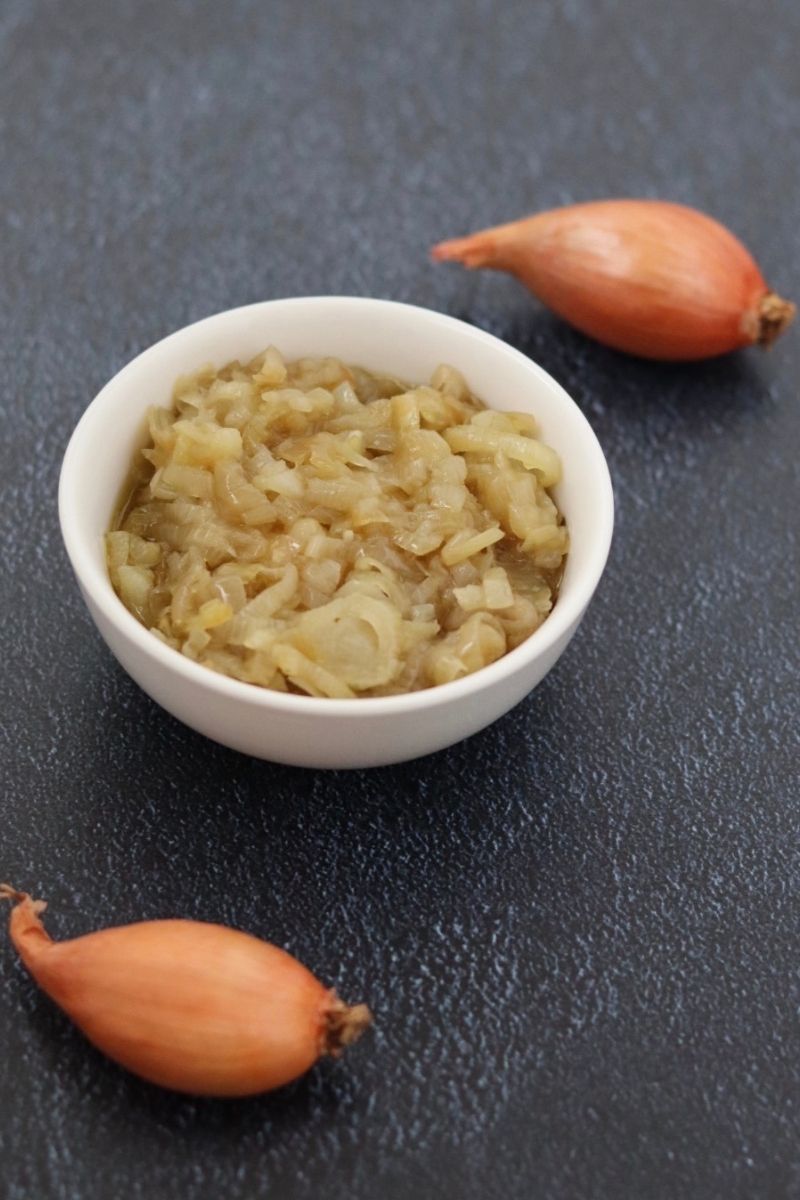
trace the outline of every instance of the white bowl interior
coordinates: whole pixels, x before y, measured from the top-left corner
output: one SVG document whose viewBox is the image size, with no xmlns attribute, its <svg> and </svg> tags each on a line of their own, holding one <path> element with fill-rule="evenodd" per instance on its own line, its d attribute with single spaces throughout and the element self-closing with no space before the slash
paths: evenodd
<svg viewBox="0 0 800 1200">
<path fill-rule="evenodd" d="M 169 403 L 175 379 L 207 362 L 220 366 L 235 357 L 245 361 L 272 343 L 288 358 L 331 355 L 372 369 L 396 374 L 413 382 L 427 381 L 437 364 L 447 361 L 463 372 L 471 388 L 488 406 L 531 411 L 541 423 L 543 439 L 557 450 L 564 461 L 564 477 L 554 495 L 568 522 L 571 544 L 559 600 L 549 618 L 526 646 L 553 642 L 582 612 L 603 570 L 611 535 L 613 504 L 610 481 L 603 454 L 586 419 L 562 388 L 542 369 L 494 337 L 445 315 L 394 302 L 342 297 L 317 297 L 265 302 L 225 312 L 185 328 L 145 351 L 109 382 L 83 416 L 68 447 L 61 478 L 60 505 L 65 543 L 81 584 L 116 624 L 134 622 L 110 588 L 102 542 L 136 448 L 143 443 L 143 417 L 148 406 Z M 521 649 L 484 671 L 493 671 L 520 653 Z"/>
</svg>

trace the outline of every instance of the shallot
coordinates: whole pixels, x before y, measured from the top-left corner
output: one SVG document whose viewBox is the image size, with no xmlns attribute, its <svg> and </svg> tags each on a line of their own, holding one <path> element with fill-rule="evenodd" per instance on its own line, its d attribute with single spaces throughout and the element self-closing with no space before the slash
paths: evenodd
<svg viewBox="0 0 800 1200">
<path fill-rule="evenodd" d="M 46 903 L 1 883 L 0 896 L 14 902 L 9 926 L 13 944 L 36 982 L 100 1050 L 128 1070 L 160 1086 L 194 1094 L 242 1097 L 277 1088 L 305 1073 L 323 1054 L 337 1056 L 343 1048 L 357 1039 L 372 1019 L 366 1005 L 347 1006 L 286 951 L 247 934 L 220 925 L 187 920 L 156 920 L 103 929 L 72 940 L 53 942 L 39 919 Z"/>
<path fill-rule="evenodd" d="M 690 207 L 661 201 L 625 199 L 584 203 L 558 208 L 436 245 L 431 252 L 435 261 L 457 261 L 470 268 L 486 267 L 513 274 L 553 311 L 575 327 L 606 345 L 638 356 L 666 360 L 696 360 L 718 355 L 752 343 L 768 345 L 785 330 L 795 316 L 795 306 L 769 289 L 756 262 L 741 242 L 719 222 Z"/>
</svg>

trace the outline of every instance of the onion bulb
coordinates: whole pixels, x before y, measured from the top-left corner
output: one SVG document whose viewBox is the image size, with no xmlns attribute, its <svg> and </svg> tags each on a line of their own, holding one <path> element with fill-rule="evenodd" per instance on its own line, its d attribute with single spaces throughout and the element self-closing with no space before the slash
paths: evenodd
<svg viewBox="0 0 800 1200">
<path fill-rule="evenodd" d="M 643 357 L 666 360 L 696 360 L 718 355 L 752 343 L 768 345 L 792 322 L 796 306 L 770 291 L 755 260 L 741 242 L 719 222 L 690 207 L 661 201 L 628 199 L 584 203 L 551 210 L 436 245 L 431 252 L 435 261 L 457 261 L 470 268 L 485 267 L 512 273 L 549 308 L 578 329 L 610 347 Z"/>
<path fill-rule="evenodd" d="M 13 944 L 35 981 L 101 1051 L 128 1070 L 160 1086 L 199 1095 L 243 1097 L 280 1087 L 306 1072 L 323 1054 L 336 1056 L 362 1033 L 372 1019 L 366 1005 L 346 1006 L 289 953 L 247 934 L 220 925 L 186 920 L 156 920 L 99 930 L 74 940 L 52 941 L 40 919 L 45 903 L 2 883 L 0 895 L 14 902 L 9 926 Z"/>
</svg>

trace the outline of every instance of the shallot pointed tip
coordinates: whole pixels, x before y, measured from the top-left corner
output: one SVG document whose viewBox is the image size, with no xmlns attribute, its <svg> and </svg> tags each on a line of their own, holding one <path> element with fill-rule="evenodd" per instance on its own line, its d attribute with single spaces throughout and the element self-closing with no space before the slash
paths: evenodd
<svg viewBox="0 0 800 1200">
<path fill-rule="evenodd" d="M 33 899 L 29 893 L 20 891 L 8 883 L 0 883 L 0 899 L 7 899 L 17 907 L 24 906 L 33 917 L 37 917 L 47 909 L 47 901 L 39 899 Z"/>
<path fill-rule="evenodd" d="M 451 261 L 458 262 L 470 269 L 475 269 L 488 264 L 494 247 L 492 238 L 488 234 L 478 233 L 464 237 L 446 240 L 433 246 L 430 251 L 431 258 L 436 262 L 442 262 Z"/>
</svg>

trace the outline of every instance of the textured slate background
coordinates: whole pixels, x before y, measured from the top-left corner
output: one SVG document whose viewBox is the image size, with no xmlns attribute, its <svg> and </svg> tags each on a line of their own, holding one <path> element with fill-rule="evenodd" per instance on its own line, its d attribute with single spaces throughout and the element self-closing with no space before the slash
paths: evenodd
<svg viewBox="0 0 800 1200">
<path fill-rule="evenodd" d="M 36 991 L 4 940 L 0 948 L 0 1191 L 7 1200 L 165 1197 L 546 1200 L 800 1197 L 798 1090 L 798 498 L 800 336 L 796 330 L 768 356 L 752 352 L 696 368 L 646 366 L 598 348 L 553 321 L 509 279 L 434 267 L 425 258 L 431 241 L 545 206 L 610 194 L 652 194 L 692 202 L 726 220 L 756 251 L 775 287 L 796 293 L 800 196 L 799 10 L 793 0 L 517 3 L 193 3 L 5 0 L 0 9 L 2 483 L 0 874 L 51 899 L 50 928 L 62 937 L 146 916 L 187 915 L 232 922 L 283 943 L 347 996 L 375 1006 L 376 1030 L 340 1064 L 323 1066 L 283 1094 L 241 1104 L 178 1099 L 133 1080 L 101 1059 Z M 72 426 L 96 390 L 133 354 L 185 322 L 245 301 L 316 291 L 388 296 L 446 310 L 504 337 L 553 371 L 589 414 L 611 462 L 620 512 L 609 570 L 579 637 L 542 687 L 494 728 L 447 752 L 397 769 L 326 774 L 269 766 L 214 747 L 158 711 L 118 669 L 89 624 L 60 546 L 55 505 L 59 461 Z"/>
</svg>

